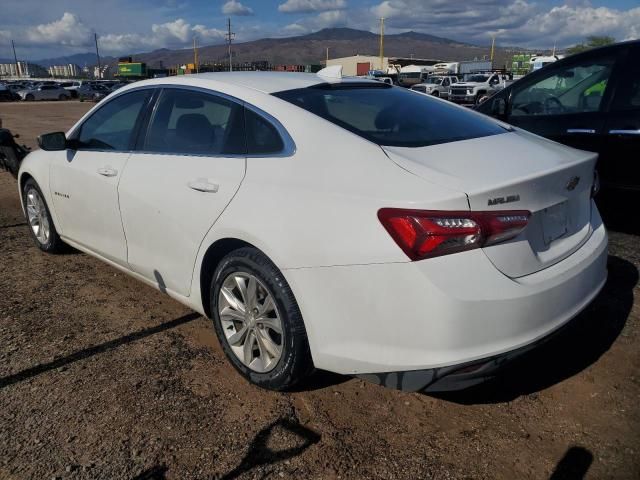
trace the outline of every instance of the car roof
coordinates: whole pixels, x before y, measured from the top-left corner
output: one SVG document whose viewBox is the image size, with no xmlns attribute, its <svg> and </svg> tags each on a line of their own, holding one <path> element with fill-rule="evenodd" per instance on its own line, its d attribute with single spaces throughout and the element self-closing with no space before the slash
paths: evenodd
<svg viewBox="0 0 640 480">
<path fill-rule="evenodd" d="M 346 83 L 370 83 L 377 84 L 381 82 L 356 77 L 326 78 L 313 73 L 281 72 L 245 71 L 241 72 L 220 72 L 183 75 L 146 80 L 129 85 L 136 86 L 162 84 L 191 85 L 198 84 L 213 87 L 217 84 L 224 84 L 232 86 L 239 86 L 269 94 L 280 91 L 311 87 L 316 85 L 329 83 L 333 84 Z"/>
</svg>

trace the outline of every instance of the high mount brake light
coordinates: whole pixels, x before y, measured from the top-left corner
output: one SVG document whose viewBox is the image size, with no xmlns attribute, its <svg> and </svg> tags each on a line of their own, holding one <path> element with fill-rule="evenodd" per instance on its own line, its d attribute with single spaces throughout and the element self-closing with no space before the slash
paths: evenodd
<svg viewBox="0 0 640 480">
<path fill-rule="evenodd" d="M 469 250 L 499 243 L 515 237 L 525 229 L 531 213 L 525 210 L 472 212 L 458 211 L 436 211 L 383 208 L 378 211 L 378 218 L 386 230 L 412 261 Z"/>
</svg>

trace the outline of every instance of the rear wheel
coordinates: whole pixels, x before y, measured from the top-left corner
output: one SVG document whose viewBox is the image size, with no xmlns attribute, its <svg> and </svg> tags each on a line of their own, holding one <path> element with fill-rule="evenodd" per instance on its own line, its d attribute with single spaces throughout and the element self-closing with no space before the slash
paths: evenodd
<svg viewBox="0 0 640 480">
<path fill-rule="evenodd" d="M 23 191 L 23 202 L 31 236 L 38 247 L 42 250 L 49 253 L 56 253 L 63 250 L 64 245 L 57 232 L 43 195 L 37 184 L 33 179 L 29 179 L 25 184 Z"/>
<path fill-rule="evenodd" d="M 66 96 L 68 95 L 60 94 L 58 98 L 61 101 L 67 100 L 70 97 Z"/>
<path fill-rule="evenodd" d="M 30 94 L 27 94 L 25 98 L 26 101 L 34 101 L 35 99 L 34 95 Z"/>
<path fill-rule="evenodd" d="M 311 372 L 313 368 L 307 337 L 301 314 L 292 292 L 282 274 L 268 258 L 255 248 L 242 248 L 227 255 L 220 263 L 214 275 L 210 289 L 211 308 L 215 331 L 226 355 L 235 368 L 251 382 L 266 389 L 283 390 L 292 387 Z"/>
</svg>

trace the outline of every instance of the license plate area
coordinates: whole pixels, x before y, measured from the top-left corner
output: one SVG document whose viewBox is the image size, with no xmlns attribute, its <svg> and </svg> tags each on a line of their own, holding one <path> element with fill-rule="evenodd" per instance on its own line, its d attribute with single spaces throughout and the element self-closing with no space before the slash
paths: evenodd
<svg viewBox="0 0 640 480">
<path fill-rule="evenodd" d="M 545 245 L 547 245 L 560 238 L 568 233 L 568 202 L 562 202 L 562 203 L 546 208 L 542 212 L 542 226 Z"/>
</svg>

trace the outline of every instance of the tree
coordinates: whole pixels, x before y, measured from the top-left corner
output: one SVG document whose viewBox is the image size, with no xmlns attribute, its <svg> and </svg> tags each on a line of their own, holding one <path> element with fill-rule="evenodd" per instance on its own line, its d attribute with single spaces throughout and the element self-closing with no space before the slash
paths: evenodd
<svg viewBox="0 0 640 480">
<path fill-rule="evenodd" d="M 586 43 L 580 43 L 574 46 L 567 49 L 566 52 L 569 54 L 573 54 L 588 50 L 594 48 L 603 46 L 611 44 L 615 42 L 615 38 L 610 36 L 590 36 L 586 38 Z"/>
</svg>

